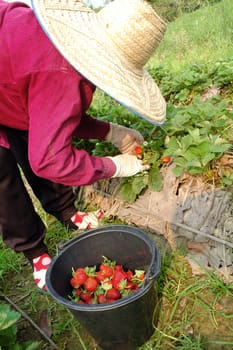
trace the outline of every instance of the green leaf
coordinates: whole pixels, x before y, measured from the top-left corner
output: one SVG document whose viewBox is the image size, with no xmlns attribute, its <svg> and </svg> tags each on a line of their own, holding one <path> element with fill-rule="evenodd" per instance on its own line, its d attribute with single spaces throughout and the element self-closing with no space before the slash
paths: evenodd
<svg viewBox="0 0 233 350">
<path fill-rule="evenodd" d="M 208 153 L 206 154 L 202 157 L 201 162 L 204 167 L 208 164 L 214 159 L 215 159 L 215 155 L 212 153 Z"/>
<path fill-rule="evenodd" d="M 155 151 L 157 152 L 152 152 L 148 153 L 150 152 L 144 154 L 144 161 L 148 164 L 154 164 L 160 157 L 160 156 L 159 152 Z"/>
<path fill-rule="evenodd" d="M 214 144 L 216 145 L 211 145 L 210 147 L 210 151 L 214 153 L 222 153 L 229 149 L 232 146 L 229 144 Z"/>
<path fill-rule="evenodd" d="M 163 178 L 158 168 L 151 168 L 149 172 L 148 182 L 148 186 L 151 190 L 156 191 L 161 191 L 163 186 Z"/>
<path fill-rule="evenodd" d="M 182 167 L 176 166 L 173 170 L 174 175 L 177 177 L 181 176 L 183 174 L 184 170 L 184 168 Z"/>
<path fill-rule="evenodd" d="M 20 313 L 11 310 L 8 304 L 0 304 L 0 331 L 1 331 L 10 327 L 17 322 L 17 320 L 21 317 Z"/>
<path fill-rule="evenodd" d="M 191 136 L 192 135 L 184 135 L 186 136 L 182 137 L 181 141 L 180 141 L 182 149 L 184 150 L 182 151 L 186 151 L 193 143 L 193 140 Z"/>
<path fill-rule="evenodd" d="M 139 176 L 135 176 L 132 181 L 132 188 L 133 192 L 137 195 L 141 193 L 142 190 L 146 187 L 147 183 L 147 181 L 145 181 L 146 178 L 144 174 L 139 174 Z"/>
<path fill-rule="evenodd" d="M 203 168 L 201 167 L 193 167 L 189 168 L 189 171 L 188 171 L 191 175 L 195 175 L 200 174 L 203 172 Z"/>
<path fill-rule="evenodd" d="M 176 137 L 174 136 L 172 136 L 168 142 L 166 146 L 167 147 L 166 154 L 167 155 L 175 155 L 177 154 L 177 150 L 180 149 L 180 145 Z"/>
<path fill-rule="evenodd" d="M 124 201 L 132 203 L 133 202 L 136 200 L 137 194 L 133 191 L 132 184 L 132 180 L 130 183 L 129 179 L 127 182 L 121 184 L 119 192 L 119 197 Z"/>
</svg>

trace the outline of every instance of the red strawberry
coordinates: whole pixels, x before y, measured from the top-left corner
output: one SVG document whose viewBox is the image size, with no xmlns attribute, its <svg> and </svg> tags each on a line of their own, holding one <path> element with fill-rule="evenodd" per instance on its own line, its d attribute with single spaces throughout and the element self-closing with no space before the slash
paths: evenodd
<svg viewBox="0 0 233 350">
<path fill-rule="evenodd" d="M 137 284 L 131 281 L 127 281 L 126 288 L 127 289 L 133 290 L 137 290 L 139 287 Z"/>
<path fill-rule="evenodd" d="M 112 284 L 115 289 L 119 289 L 120 287 L 120 283 L 121 285 L 122 281 L 127 280 L 127 275 L 125 271 L 122 270 L 124 269 L 117 269 L 114 273 L 113 279 L 112 280 Z"/>
<path fill-rule="evenodd" d="M 113 268 L 111 266 L 103 264 L 100 265 L 100 270 L 103 276 L 104 274 L 105 278 L 111 277 L 113 274 Z"/>
<path fill-rule="evenodd" d="M 74 275 L 81 274 L 86 274 L 86 272 L 84 268 L 82 267 L 80 268 L 79 268 L 74 271 Z"/>
<path fill-rule="evenodd" d="M 107 299 L 105 295 L 103 294 L 101 294 L 97 296 L 97 301 L 99 304 L 103 304 L 107 302 Z"/>
<path fill-rule="evenodd" d="M 171 161 L 171 157 L 169 156 L 163 156 L 161 159 L 162 162 L 165 163 L 169 163 Z"/>
<path fill-rule="evenodd" d="M 84 285 L 83 285 L 86 291 L 90 292 L 94 292 L 96 289 L 98 285 L 98 283 L 95 277 L 88 277 L 84 283 Z"/>
<path fill-rule="evenodd" d="M 92 297 L 90 293 L 89 293 L 84 292 L 80 294 L 80 297 L 83 301 L 87 303 Z"/>
<path fill-rule="evenodd" d="M 133 276 L 133 272 L 130 270 L 129 270 L 125 273 L 127 274 L 127 278 L 130 282 L 132 280 Z"/>
<path fill-rule="evenodd" d="M 104 264 L 100 265 L 100 271 L 97 272 L 96 277 L 98 281 L 102 281 L 113 276 L 114 271 L 112 267 L 107 265 L 102 265 Z"/>
<path fill-rule="evenodd" d="M 143 151 L 142 147 L 138 145 L 138 147 L 137 145 L 134 149 L 134 154 L 137 155 L 141 155 Z"/>
<path fill-rule="evenodd" d="M 78 268 L 73 274 L 73 276 L 70 281 L 70 283 L 74 288 L 78 288 L 80 286 L 85 282 L 88 276 L 87 275 L 84 269 L 82 268 Z"/>
<path fill-rule="evenodd" d="M 78 296 L 80 296 L 82 292 L 80 288 L 76 288 L 78 289 L 75 289 L 75 294 Z"/>
<path fill-rule="evenodd" d="M 96 298 L 92 297 L 85 303 L 88 304 L 96 304 L 95 299 Z"/>
<path fill-rule="evenodd" d="M 73 276 L 70 280 L 70 283 L 73 288 L 79 288 L 82 284 L 83 282 L 78 279 L 77 279 L 74 277 Z"/>
<path fill-rule="evenodd" d="M 106 297 L 107 299 L 116 300 L 121 298 L 121 294 L 118 289 L 112 288 L 108 290 L 106 294 Z"/>
<path fill-rule="evenodd" d="M 105 274 L 104 276 L 101 271 L 98 271 L 96 274 L 96 278 L 98 281 L 99 282 L 104 281 L 106 277 L 105 278 Z"/>
<path fill-rule="evenodd" d="M 124 271 L 122 266 L 120 265 L 116 265 L 115 267 L 115 271 Z"/>
</svg>

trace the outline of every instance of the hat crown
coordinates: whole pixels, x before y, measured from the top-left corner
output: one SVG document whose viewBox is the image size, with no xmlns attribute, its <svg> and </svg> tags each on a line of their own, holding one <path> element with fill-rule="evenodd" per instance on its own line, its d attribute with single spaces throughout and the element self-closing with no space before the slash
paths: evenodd
<svg viewBox="0 0 233 350">
<path fill-rule="evenodd" d="M 143 0 L 115 0 L 102 9 L 97 15 L 106 33 L 112 44 L 116 46 L 119 53 L 122 58 L 127 60 L 131 64 L 138 69 L 140 69 L 145 65 L 156 49 L 163 38 L 166 27 L 165 23 L 155 12 L 149 3 Z"/>
<path fill-rule="evenodd" d="M 33 9 L 43 29 L 55 46 L 73 67 L 89 81 L 113 98 L 141 117 L 153 123 L 161 125 L 166 120 L 166 103 L 156 83 L 143 67 L 152 55 L 162 39 L 167 25 L 156 13 L 148 2 L 144 0 L 114 0 L 98 12 L 93 11 L 90 7 L 84 5 L 83 0 L 32 0 Z"/>
</svg>

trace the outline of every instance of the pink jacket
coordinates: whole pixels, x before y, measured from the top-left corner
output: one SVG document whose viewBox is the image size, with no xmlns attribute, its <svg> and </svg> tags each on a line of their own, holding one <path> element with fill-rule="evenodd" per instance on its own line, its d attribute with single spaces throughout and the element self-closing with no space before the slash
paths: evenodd
<svg viewBox="0 0 233 350">
<path fill-rule="evenodd" d="M 0 0 L 0 132 L 0 146 L 9 147 L 5 132 L 5 126 L 21 130 L 28 130 L 29 134 L 28 156 L 33 171 L 39 176 L 61 184 L 74 186 L 90 184 L 100 179 L 112 177 L 116 169 L 114 164 L 109 158 L 90 156 L 85 150 L 78 150 L 71 146 L 74 137 L 85 139 L 89 138 L 103 140 L 109 130 L 109 123 L 99 121 L 86 114 L 88 108 L 91 102 L 95 87 L 75 71 L 65 59 L 58 52 L 44 33 L 30 8 L 19 2 L 10 3 Z"/>
</svg>

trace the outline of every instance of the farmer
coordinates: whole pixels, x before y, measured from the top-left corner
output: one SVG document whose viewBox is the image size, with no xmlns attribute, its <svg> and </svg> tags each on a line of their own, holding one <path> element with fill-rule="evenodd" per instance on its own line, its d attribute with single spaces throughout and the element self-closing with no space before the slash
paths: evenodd
<svg viewBox="0 0 233 350">
<path fill-rule="evenodd" d="M 55 0 L 32 0 L 32 8 L 20 2 L 8 2 L 0 0 L 0 174 L 0 229 L 4 242 L 16 252 L 21 252 L 32 262 L 34 281 L 40 289 L 45 289 L 45 275 L 51 259 L 44 241 L 46 228 L 34 207 L 22 178 L 22 172 L 45 211 L 51 214 L 71 229 L 83 229 L 97 227 L 102 214 L 101 210 L 95 212 L 85 213 L 77 211 L 74 204 L 75 199 L 73 187 L 91 184 L 101 179 L 131 176 L 146 169 L 141 161 L 131 154 L 136 145 L 142 144 L 143 138 L 139 132 L 129 128 L 95 119 L 87 114 L 96 86 L 138 115 L 153 123 L 159 125 L 164 122 L 166 113 L 166 104 L 156 84 L 143 67 L 158 46 L 164 35 L 165 25 L 145 0 L 116 0 L 111 2 L 97 13 L 79 1 Z M 71 142 L 76 139 L 92 139 L 107 140 L 118 147 L 120 155 L 112 157 L 102 157 L 92 156 L 84 150 L 75 148 Z"/>
</svg>

